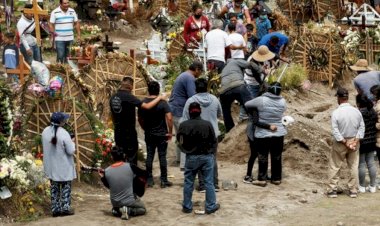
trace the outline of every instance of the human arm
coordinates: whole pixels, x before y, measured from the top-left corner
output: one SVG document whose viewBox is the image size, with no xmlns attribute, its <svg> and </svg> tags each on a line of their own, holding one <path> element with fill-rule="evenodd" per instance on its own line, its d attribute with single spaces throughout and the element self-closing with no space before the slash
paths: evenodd
<svg viewBox="0 0 380 226">
<path fill-rule="evenodd" d="M 65 152 L 69 155 L 74 155 L 75 151 L 75 144 L 72 139 L 70 135 L 67 131 L 62 128 L 60 128 L 64 130 L 63 137 L 63 143 L 65 150 Z"/>
<path fill-rule="evenodd" d="M 80 24 L 78 20 L 76 23 L 75 21 L 75 26 L 77 34 L 76 33 L 77 39 L 78 40 L 80 41 L 81 39 L 81 37 Z"/>
<path fill-rule="evenodd" d="M 156 98 L 148 103 L 144 103 L 146 102 L 141 103 L 141 108 L 148 110 L 152 108 L 158 104 L 162 98 L 161 96 L 157 96 Z"/>
<path fill-rule="evenodd" d="M 27 42 L 25 35 L 25 31 L 28 27 L 30 25 L 27 25 L 21 21 L 23 19 L 21 18 L 19 22 L 17 24 L 17 31 L 19 35 L 21 44 L 22 44 L 27 52 L 28 55 L 31 55 L 32 53 L 32 52 L 28 43 Z M 35 21 L 31 22 L 34 23 L 34 22 Z"/>
<path fill-rule="evenodd" d="M 224 6 L 223 6 L 219 15 L 219 18 L 223 18 L 228 11 L 228 9 L 226 5 Z"/>
<path fill-rule="evenodd" d="M 246 19 L 246 23 L 249 24 L 251 23 L 251 18 L 248 7 L 247 6 L 244 10 L 244 14 Z"/>
<path fill-rule="evenodd" d="M 186 45 L 190 43 L 190 35 L 191 25 L 190 27 L 191 23 L 190 18 L 188 18 L 185 22 L 184 26 L 183 35 L 184 39 L 186 43 Z"/>
<path fill-rule="evenodd" d="M 331 120 L 332 128 L 332 133 L 334 137 L 337 140 L 335 141 L 341 142 L 345 144 L 346 142 L 346 141 L 340 132 L 338 126 L 338 121 L 337 119 L 336 112 L 333 112 Z"/>
<path fill-rule="evenodd" d="M 188 77 L 190 78 L 186 79 L 186 93 L 188 98 L 189 98 L 196 94 L 195 79 L 194 77 Z"/>
<path fill-rule="evenodd" d="M 139 124 L 143 130 L 145 130 L 144 127 L 144 121 L 142 113 L 142 109 L 140 107 L 138 110 L 138 120 Z"/>
<path fill-rule="evenodd" d="M 167 123 L 168 134 L 165 136 L 167 136 L 167 140 L 170 141 L 172 139 L 173 133 L 173 118 L 171 112 L 167 112 L 165 115 L 166 125 Z"/>
<path fill-rule="evenodd" d="M 101 175 L 101 180 L 104 186 L 108 188 L 109 188 L 109 184 L 105 176 L 105 173 L 101 173 L 99 172 L 100 177 Z"/>
</svg>

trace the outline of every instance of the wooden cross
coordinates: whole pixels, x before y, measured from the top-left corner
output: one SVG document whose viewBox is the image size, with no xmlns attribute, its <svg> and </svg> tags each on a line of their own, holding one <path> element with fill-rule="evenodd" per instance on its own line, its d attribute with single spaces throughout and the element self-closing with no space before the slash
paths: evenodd
<svg viewBox="0 0 380 226">
<path fill-rule="evenodd" d="M 33 7 L 30 9 L 24 9 L 24 13 L 28 13 L 33 14 L 35 22 L 36 27 L 35 28 L 36 32 L 37 44 L 39 46 L 41 46 L 41 36 L 40 29 L 39 16 L 42 15 L 49 15 L 47 10 L 42 10 L 39 5 L 38 6 L 37 0 L 33 0 Z"/>
<path fill-rule="evenodd" d="M 31 70 L 29 65 L 28 64 L 24 59 L 23 55 L 20 52 L 19 54 L 19 64 L 18 68 L 14 69 L 6 69 L 6 73 L 9 75 L 10 74 L 15 74 L 19 75 L 20 80 L 20 84 L 23 85 L 25 80 L 24 77 L 30 74 Z"/>
</svg>

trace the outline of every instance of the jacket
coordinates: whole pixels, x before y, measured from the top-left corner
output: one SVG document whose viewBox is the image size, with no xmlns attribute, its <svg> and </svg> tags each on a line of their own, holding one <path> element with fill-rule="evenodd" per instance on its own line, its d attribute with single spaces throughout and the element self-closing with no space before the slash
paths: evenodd
<svg viewBox="0 0 380 226">
<path fill-rule="evenodd" d="M 377 118 L 376 125 L 377 130 L 378 130 L 376 134 L 376 145 L 379 149 L 380 147 L 380 100 L 378 100 L 375 105 L 374 108 L 377 114 Z"/>
<path fill-rule="evenodd" d="M 226 66 L 224 68 L 221 75 L 221 84 L 220 93 L 222 94 L 232 89 L 240 86 L 245 84 L 243 76 L 244 70 L 244 69 L 248 68 L 249 64 L 248 62 L 242 59 L 229 59 Z"/>
<path fill-rule="evenodd" d="M 372 145 L 373 149 L 376 143 L 376 136 L 377 132 L 376 123 L 378 119 L 377 118 L 377 114 L 373 108 L 369 109 L 365 108 L 361 108 L 359 109 L 363 117 L 363 118 L 365 125 L 365 131 L 364 138 L 360 140 L 360 148 L 364 145 Z M 365 150 L 360 149 L 360 152 L 364 152 L 365 153 L 367 149 Z"/>
</svg>

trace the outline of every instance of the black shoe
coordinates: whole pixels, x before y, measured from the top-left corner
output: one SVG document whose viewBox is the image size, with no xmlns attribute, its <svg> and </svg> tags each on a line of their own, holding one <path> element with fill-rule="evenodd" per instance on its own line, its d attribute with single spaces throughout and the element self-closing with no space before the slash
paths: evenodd
<svg viewBox="0 0 380 226">
<path fill-rule="evenodd" d="M 154 186 L 154 182 L 153 178 L 148 178 L 147 181 L 147 186 L 151 188 Z"/>
<path fill-rule="evenodd" d="M 205 213 L 207 214 L 211 214 L 215 212 L 220 208 L 220 204 L 216 204 L 216 206 L 213 210 L 207 211 L 206 209 Z"/>
<path fill-rule="evenodd" d="M 248 175 L 244 177 L 243 182 L 249 184 L 253 184 L 251 183 L 255 180 L 251 177 L 253 176 L 248 176 Z"/>
<path fill-rule="evenodd" d="M 120 218 L 122 215 L 122 214 L 119 209 L 120 208 L 113 207 L 115 208 L 112 208 L 111 212 L 113 216 L 118 217 Z"/>
<path fill-rule="evenodd" d="M 162 181 L 161 182 L 161 188 L 171 187 L 173 184 L 173 183 L 169 181 L 164 181 L 166 182 Z"/>
<path fill-rule="evenodd" d="M 65 210 L 61 212 L 61 216 L 67 216 L 74 215 L 75 214 L 74 210 L 70 209 L 71 210 Z"/>
<path fill-rule="evenodd" d="M 188 209 L 184 207 L 182 208 L 182 212 L 187 214 L 192 213 L 192 209 Z"/>
<path fill-rule="evenodd" d="M 215 191 L 215 192 L 219 192 L 220 188 L 218 184 L 216 184 L 214 185 Z"/>
<path fill-rule="evenodd" d="M 53 212 L 52 215 L 52 217 L 57 217 L 61 216 L 61 212 Z"/>
</svg>

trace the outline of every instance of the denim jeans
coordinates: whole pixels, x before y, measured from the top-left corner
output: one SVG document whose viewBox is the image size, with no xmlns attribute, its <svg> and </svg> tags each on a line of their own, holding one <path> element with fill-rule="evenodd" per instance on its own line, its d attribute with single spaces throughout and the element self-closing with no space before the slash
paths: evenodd
<svg viewBox="0 0 380 226">
<path fill-rule="evenodd" d="M 146 169 L 148 173 L 148 178 L 153 178 L 152 174 L 153 162 L 156 149 L 157 149 L 160 165 L 161 177 L 161 181 L 166 182 L 167 180 L 167 161 L 166 157 L 168 144 L 167 141 L 167 137 L 163 137 L 148 135 L 146 135 L 145 138 L 146 146 L 147 150 Z"/>
<path fill-rule="evenodd" d="M 176 145 L 176 161 L 180 163 L 180 168 L 184 168 L 185 166 L 186 154 L 182 152 L 178 145 Z M 181 117 L 179 117 L 173 116 L 173 125 L 176 132 L 177 133 L 178 131 Z"/>
<path fill-rule="evenodd" d="M 250 94 L 252 99 L 257 97 L 259 93 L 260 87 L 260 85 L 251 85 L 247 84 L 246 86 L 248 91 L 249 91 Z M 244 107 L 242 106 L 240 106 L 240 110 L 239 117 L 240 120 L 246 119 L 248 117 L 247 112 L 246 112 Z"/>
<path fill-rule="evenodd" d="M 214 155 L 214 165 L 213 182 L 215 187 L 218 186 L 218 174 L 217 157 L 217 152 L 215 152 Z M 201 171 L 198 171 L 199 188 L 199 190 L 204 190 L 205 185 L 204 184 L 204 179 L 202 174 Z"/>
<path fill-rule="evenodd" d="M 22 54 L 25 59 L 26 63 L 27 62 L 30 66 L 33 60 L 37 61 L 42 62 L 41 52 L 40 51 L 40 47 L 37 46 L 39 45 L 31 46 L 30 47 L 31 51 L 32 49 L 32 55 L 30 56 L 28 55 L 26 50 L 22 43 L 20 46 L 20 50 Z"/>
<path fill-rule="evenodd" d="M 210 212 L 216 208 L 216 197 L 215 190 L 213 182 L 214 154 L 205 154 L 203 155 L 186 155 L 186 159 L 184 177 L 184 188 L 183 193 L 184 197 L 183 204 L 183 208 L 189 210 L 193 210 L 192 195 L 194 188 L 194 182 L 196 174 L 200 169 L 204 179 L 206 193 L 205 210 Z"/>
<path fill-rule="evenodd" d="M 67 63 L 67 58 L 69 55 L 69 48 L 72 43 L 72 41 L 55 41 L 56 48 L 57 54 L 57 63 Z"/>
<path fill-rule="evenodd" d="M 239 86 L 231 89 L 220 95 L 220 99 L 222 107 L 224 122 L 226 128 L 226 132 L 229 132 L 234 126 L 235 125 L 233 119 L 231 115 L 231 106 L 234 100 L 237 100 L 240 104 L 242 107 L 248 101 L 252 99 L 250 94 L 246 86 L 247 85 L 241 85 Z"/>
<path fill-rule="evenodd" d="M 56 181 L 50 180 L 51 203 L 51 209 L 52 213 L 57 213 L 70 210 L 71 202 L 71 181 L 58 182 Z"/>
<path fill-rule="evenodd" d="M 373 152 L 365 153 L 360 153 L 359 160 L 359 182 L 360 186 L 365 187 L 365 181 L 366 171 L 366 167 L 368 168 L 370 180 L 370 185 L 371 187 L 375 187 L 376 185 L 376 178 L 377 170 L 375 165 L 374 158 L 375 151 L 371 151 Z"/>
</svg>

